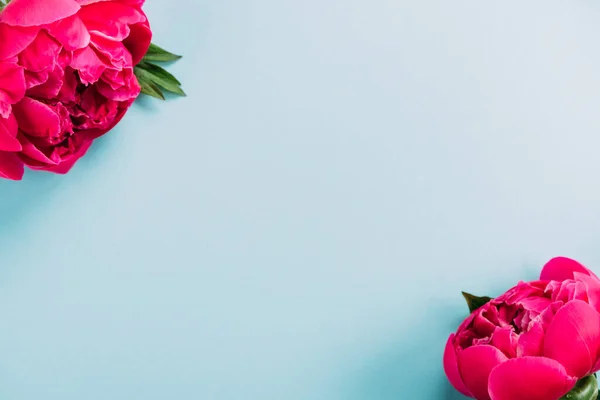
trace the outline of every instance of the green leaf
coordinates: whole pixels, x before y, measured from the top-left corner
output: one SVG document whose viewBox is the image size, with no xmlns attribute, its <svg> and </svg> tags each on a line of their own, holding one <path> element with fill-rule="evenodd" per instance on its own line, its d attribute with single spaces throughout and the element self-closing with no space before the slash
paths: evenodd
<svg viewBox="0 0 600 400">
<path fill-rule="evenodd" d="M 165 100 L 164 95 L 159 87 L 151 81 L 140 77 L 136 72 L 136 76 L 138 77 L 138 81 L 140 85 L 142 93 L 158 99 Z"/>
<path fill-rule="evenodd" d="M 462 292 L 462 294 L 466 301 L 468 306 L 471 313 L 490 301 L 493 298 L 487 297 L 480 297 L 470 294 L 466 292 Z"/>
<path fill-rule="evenodd" d="M 136 75 L 141 76 L 159 86 L 165 90 L 181 96 L 186 96 L 185 92 L 180 88 L 181 83 L 171 74 L 160 66 L 142 61 L 136 68 Z"/>
<path fill-rule="evenodd" d="M 170 73 L 163 68 L 155 64 L 147 62 L 142 62 L 137 66 L 151 73 L 157 77 L 164 80 L 174 84 L 181 85 L 181 83 Z"/>
<path fill-rule="evenodd" d="M 581 379 L 578 381 L 574 388 L 568 393 L 559 400 L 596 400 L 598 397 L 598 385 L 597 380 L 595 376 L 592 375 Z"/>
<path fill-rule="evenodd" d="M 167 62 L 171 61 L 175 61 L 183 57 L 169 52 L 154 44 L 151 44 L 146 54 L 143 59 L 145 61 Z"/>
</svg>

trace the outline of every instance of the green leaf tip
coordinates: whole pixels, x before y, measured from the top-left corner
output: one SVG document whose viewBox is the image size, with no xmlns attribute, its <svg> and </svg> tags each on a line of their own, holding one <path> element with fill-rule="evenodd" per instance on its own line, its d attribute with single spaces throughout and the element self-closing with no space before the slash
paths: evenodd
<svg viewBox="0 0 600 400">
<path fill-rule="evenodd" d="M 483 297 L 473 295 L 469 293 L 463 291 L 462 294 L 466 301 L 468 306 L 471 313 L 479 308 L 489 302 L 492 298 L 485 296 L 481 296 Z"/>
<path fill-rule="evenodd" d="M 143 59 L 144 61 L 167 62 L 176 61 L 182 58 L 182 56 L 174 54 L 154 44 L 151 44 L 146 54 Z"/>
</svg>

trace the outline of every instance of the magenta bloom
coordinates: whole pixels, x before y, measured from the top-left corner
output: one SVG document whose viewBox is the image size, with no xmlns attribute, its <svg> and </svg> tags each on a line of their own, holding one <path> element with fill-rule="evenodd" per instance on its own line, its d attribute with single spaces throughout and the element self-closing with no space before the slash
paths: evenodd
<svg viewBox="0 0 600 400">
<path fill-rule="evenodd" d="M 104 134 L 116 125 L 139 94 L 140 88 L 133 69 L 147 51 L 152 37 L 147 18 L 141 8 L 145 0 L 12 0 L 0 14 L 0 144 L 0 176 L 12 179 L 21 179 L 23 172 L 23 166 L 65 174 L 80 157 L 84 155 L 94 139 Z"/>
<path fill-rule="evenodd" d="M 555 258 L 544 266 L 539 280 L 526 283 L 522 282 L 473 312 L 449 338 L 444 353 L 444 369 L 449 380 L 456 389 L 467 396 L 481 400 L 556 400 L 570 391 L 578 380 L 600 370 L 600 278 L 576 261 L 565 258 Z"/>
</svg>

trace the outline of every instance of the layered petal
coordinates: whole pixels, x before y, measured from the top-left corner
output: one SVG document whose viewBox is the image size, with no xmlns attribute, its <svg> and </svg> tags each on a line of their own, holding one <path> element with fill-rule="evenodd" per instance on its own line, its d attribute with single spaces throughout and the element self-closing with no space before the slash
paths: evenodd
<svg viewBox="0 0 600 400">
<path fill-rule="evenodd" d="M 132 55 L 124 45 L 123 43 L 111 40 L 105 37 L 92 32 L 91 35 L 91 45 L 106 64 L 110 65 L 116 69 L 121 69 L 129 67 L 133 67 Z"/>
<path fill-rule="evenodd" d="M 140 8 L 145 2 L 145 0 L 75 0 L 76 2 L 82 6 L 98 3 L 102 2 L 115 1 L 125 4 L 134 5 L 138 5 Z"/>
<path fill-rule="evenodd" d="M 76 1 L 72 0 L 12 0 L 3 10 L 0 14 L 0 22 L 8 24 L 8 25 L 26 27 L 50 24 L 73 15 L 79 11 L 80 7 Z"/>
<path fill-rule="evenodd" d="M 24 165 L 18 157 L 16 153 L 4 152 L 0 151 L 0 176 L 6 179 L 17 180 L 21 180 L 24 173 Z"/>
<path fill-rule="evenodd" d="M 28 71 L 37 72 L 50 69 L 51 70 L 56 63 L 61 50 L 59 43 L 50 36 L 43 30 L 42 30 L 28 47 L 19 54 L 19 64 Z"/>
<path fill-rule="evenodd" d="M 544 266 L 540 275 L 540 280 L 549 280 L 562 281 L 570 279 L 574 279 L 574 272 L 595 276 L 591 271 L 578 262 L 572 259 L 564 257 L 557 257 L 552 259 Z"/>
<path fill-rule="evenodd" d="M 29 27 L 11 26 L 5 23 L 0 23 L 0 38 L 3 38 L 0 42 L 0 60 L 5 60 L 17 55 L 25 49 L 36 37 L 40 29 L 39 27 Z"/>
<path fill-rule="evenodd" d="M 490 374 L 495 367 L 508 360 L 508 359 L 501 351 L 494 347 L 489 345 L 471 346 L 458 354 L 458 364 L 460 375 L 468 391 L 478 400 L 489 400 L 488 387 L 488 381 Z"/>
<path fill-rule="evenodd" d="M 549 325 L 544 342 L 544 356 L 554 359 L 563 365 L 569 375 L 581 378 L 589 374 L 596 363 L 600 344 L 600 315 L 591 305 L 579 300 L 573 300 L 559 309 Z"/>
<path fill-rule="evenodd" d="M 66 50 L 71 51 L 84 48 L 90 44 L 90 34 L 79 15 L 74 15 L 72 16 L 58 21 L 51 25 L 47 29 L 49 34 L 53 36 Z"/>
<path fill-rule="evenodd" d="M 136 24 L 130 27 L 130 35 L 122 42 L 132 55 L 132 61 L 133 65 L 137 65 L 146 54 L 151 43 L 152 36 L 152 32 L 147 22 Z"/>
<path fill-rule="evenodd" d="M 600 279 L 598 279 L 594 276 L 589 275 L 577 272 L 574 273 L 575 280 L 584 284 L 587 297 L 587 302 L 598 311 L 600 312 Z"/>
<path fill-rule="evenodd" d="M 139 8 L 116 2 L 109 2 L 105 3 L 98 3 L 83 7 L 79 15 L 84 23 L 88 30 L 96 32 L 108 37 L 116 41 L 121 41 L 129 36 L 130 30 L 129 26 L 144 22 L 146 21 L 146 17 Z"/>
<path fill-rule="evenodd" d="M 14 104 L 20 101 L 24 97 L 26 88 L 24 72 L 23 68 L 12 62 L 0 62 L 0 103 Z M 2 115 L 6 118 L 8 115 Z"/>
<path fill-rule="evenodd" d="M 76 162 L 87 153 L 92 143 L 92 140 L 84 139 L 79 140 L 77 139 L 70 139 L 65 147 L 56 147 L 53 151 L 51 158 L 55 160 L 55 165 L 39 166 L 30 165 L 30 168 L 52 172 L 59 174 L 65 174 L 70 171 Z"/>
<path fill-rule="evenodd" d="M 82 83 L 86 85 L 94 83 L 98 81 L 108 66 L 100 59 L 98 54 L 90 47 L 83 48 L 85 49 L 78 50 L 73 53 L 73 58 L 70 67 L 78 72 L 79 77 Z"/>
<path fill-rule="evenodd" d="M 457 359 L 456 350 L 454 343 L 455 336 L 453 333 L 449 338 L 446 345 L 444 352 L 443 361 L 443 366 L 448 379 L 455 389 L 466 396 L 471 396 L 471 393 L 467 389 L 461 378 L 460 373 L 458 367 Z"/>
<path fill-rule="evenodd" d="M 494 332 L 492 336 L 491 344 L 498 349 L 504 353 L 507 357 L 512 358 L 516 356 L 517 352 L 518 339 L 518 335 L 514 331 L 513 326 L 506 326 L 504 327 L 497 327 Z"/>
<path fill-rule="evenodd" d="M 38 168 L 56 165 L 56 162 L 50 158 L 42 151 L 33 144 L 25 134 L 21 133 L 17 136 L 23 148 L 19 155 L 20 159 L 27 165 L 30 167 L 38 167 Z"/>
<path fill-rule="evenodd" d="M 569 375 L 563 366 L 558 361 L 542 357 L 523 357 L 509 360 L 499 365 L 493 369 L 489 377 L 489 395 L 492 400 L 557 400 L 571 390 L 576 383 L 577 379 Z"/>
<path fill-rule="evenodd" d="M 14 106 L 14 113 L 19 124 L 20 129 L 29 135 L 40 137 L 55 137 L 61 134 L 61 122 L 59 116 L 47 105 L 39 101 L 30 98 L 26 98 L 22 101 Z"/>
<path fill-rule="evenodd" d="M 13 114 L 9 114 L 8 118 L 0 118 L 0 151 L 9 152 L 17 152 L 22 149 L 21 145 L 17 139 L 18 131 L 18 127 L 17 122 Z"/>
<path fill-rule="evenodd" d="M 55 66 L 54 70 L 46 74 L 46 78 L 44 82 L 38 85 L 34 85 L 27 90 L 27 96 L 37 98 L 56 98 L 60 92 L 63 86 L 65 75 L 62 69 L 57 66 Z"/>
<path fill-rule="evenodd" d="M 132 68 L 126 68 L 119 71 L 111 69 L 106 70 L 102 76 L 101 80 L 96 85 L 98 92 L 108 99 L 116 101 L 127 101 L 136 98 L 140 93 L 141 89 Z"/>
<path fill-rule="evenodd" d="M 528 356 L 540 356 L 543 354 L 545 333 L 541 321 L 534 321 L 530 329 L 519 336 L 517 347 L 517 357 Z"/>
</svg>

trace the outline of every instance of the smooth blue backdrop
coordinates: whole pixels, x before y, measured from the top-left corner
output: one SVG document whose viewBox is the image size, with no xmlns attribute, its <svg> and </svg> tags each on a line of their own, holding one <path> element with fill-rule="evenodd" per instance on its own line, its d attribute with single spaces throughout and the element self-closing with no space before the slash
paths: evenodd
<svg viewBox="0 0 600 400">
<path fill-rule="evenodd" d="M 445 381 L 440 361 L 446 337 L 467 313 L 459 290 L 492 295 L 520 279 L 534 278 L 542 262 L 555 255 L 571 255 L 600 271 L 600 5 L 597 1 L 353 0 L 151 0 L 147 6 L 158 44 L 186 55 L 172 70 L 183 82 L 190 97 L 165 103 L 143 98 L 114 131 L 99 141 L 67 177 L 29 172 L 22 183 L 0 182 L 0 398 L 12 400 L 348 400 L 459 399 Z"/>
</svg>

